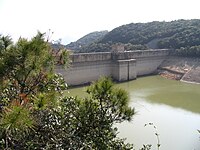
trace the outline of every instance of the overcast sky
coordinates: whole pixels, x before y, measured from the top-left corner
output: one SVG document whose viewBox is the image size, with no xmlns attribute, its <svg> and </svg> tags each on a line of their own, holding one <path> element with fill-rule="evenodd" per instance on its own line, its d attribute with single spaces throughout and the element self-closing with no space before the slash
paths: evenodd
<svg viewBox="0 0 200 150">
<path fill-rule="evenodd" d="M 109 31 L 115 28 L 124 24 L 133 23 L 143 22 L 160 21 L 168 21 L 180 19 L 200 19 L 200 0 L 0 0 L 0 34 L 6 35 L 8 34 L 16 41 L 20 36 L 24 37 L 29 38 L 35 35 L 38 31 L 45 32 L 51 29 L 54 33 L 51 39 L 56 40 L 60 38 L 62 39 L 62 43 L 66 44 L 70 42 L 74 41 L 87 34 L 94 31 L 109 30 Z"/>
</svg>

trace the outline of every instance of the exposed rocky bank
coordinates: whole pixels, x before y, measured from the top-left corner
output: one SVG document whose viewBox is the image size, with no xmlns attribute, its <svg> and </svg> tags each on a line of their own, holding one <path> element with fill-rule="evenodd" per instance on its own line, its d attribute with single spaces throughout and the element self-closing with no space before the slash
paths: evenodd
<svg viewBox="0 0 200 150">
<path fill-rule="evenodd" d="M 200 84 L 200 59 L 198 58 L 194 58 L 178 57 L 172 56 L 174 57 L 170 57 L 163 62 L 159 68 L 159 74 L 163 77 L 171 79 L 179 80 L 184 82 L 195 83 Z"/>
</svg>

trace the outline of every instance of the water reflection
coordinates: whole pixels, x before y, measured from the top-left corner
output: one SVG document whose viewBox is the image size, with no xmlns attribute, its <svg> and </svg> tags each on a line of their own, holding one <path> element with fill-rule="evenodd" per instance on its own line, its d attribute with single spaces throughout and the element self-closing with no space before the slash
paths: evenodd
<svg viewBox="0 0 200 150">
<path fill-rule="evenodd" d="M 138 114 L 136 115 L 131 123 L 123 123 L 118 125 L 120 132 L 119 136 L 122 137 L 127 138 L 127 142 L 134 143 L 136 149 L 141 148 L 143 144 L 151 144 L 153 145 L 152 149 L 156 149 L 157 140 L 154 134 L 154 130 L 151 128 L 144 127 L 144 124 L 152 122 L 157 126 L 158 131 L 160 135 L 161 145 L 161 150 L 196 150 L 200 149 L 199 135 L 196 129 L 200 128 L 200 90 L 199 92 L 200 85 L 188 84 L 177 81 L 170 80 L 164 79 L 158 76 L 153 76 L 151 77 L 146 77 L 137 79 L 137 80 L 117 85 L 129 91 L 130 95 L 131 101 L 130 105 L 136 108 Z"/>
<path fill-rule="evenodd" d="M 200 145 L 199 136 L 197 130 L 200 126 L 200 115 L 180 109 L 175 108 L 164 104 L 162 105 L 154 103 L 155 104 L 149 103 L 146 101 L 140 100 L 137 102 L 132 102 L 131 105 L 135 107 L 138 112 L 136 116 L 134 116 L 133 121 L 129 123 L 129 122 L 122 123 L 117 125 L 119 129 L 119 137 L 127 138 L 127 142 L 134 143 L 136 149 L 141 148 L 143 144 L 153 144 L 152 150 L 156 149 L 157 140 L 155 134 L 153 127 L 143 127 L 147 123 L 154 123 L 156 126 L 158 131 L 161 144 L 161 150 L 196 150 L 200 149 Z"/>
<path fill-rule="evenodd" d="M 165 104 L 173 107 L 180 108 L 196 113 L 200 113 L 200 85 L 189 84 L 171 80 L 164 79 L 158 76 L 152 76 L 150 77 L 146 77 L 137 79 L 137 80 L 126 83 L 121 84 L 117 85 L 129 91 L 131 97 L 133 101 L 134 100 L 141 97 L 151 103 Z"/>
<path fill-rule="evenodd" d="M 144 127 L 144 124 L 152 122 L 157 126 L 158 132 L 160 135 L 161 146 L 161 150 L 200 150 L 200 143 L 199 134 L 196 129 L 200 129 L 200 85 L 188 84 L 177 81 L 169 80 L 162 78 L 158 76 L 151 76 L 149 77 L 143 77 L 133 81 L 116 84 L 116 86 L 123 88 L 129 92 L 130 96 L 130 105 L 136 108 L 137 113 L 134 117 L 132 122 L 128 123 L 128 122 L 116 125 L 119 127 L 120 137 L 127 138 L 127 142 L 134 143 L 136 149 L 141 148 L 143 144 L 153 144 L 152 150 L 156 149 L 157 140 L 154 134 L 154 130 L 150 127 Z M 85 92 L 85 88 L 77 88 L 69 90 L 71 95 L 87 96 Z"/>
</svg>

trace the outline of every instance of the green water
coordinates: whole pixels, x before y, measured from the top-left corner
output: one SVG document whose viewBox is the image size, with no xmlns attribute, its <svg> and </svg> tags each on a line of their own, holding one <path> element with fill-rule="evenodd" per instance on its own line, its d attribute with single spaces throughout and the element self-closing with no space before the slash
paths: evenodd
<svg viewBox="0 0 200 150">
<path fill-rule="evenodd" d="M 133 122 L 126 122 L 121 124 L 117 124 L 119 131 L 119 136 L 123 138 L 127 138 L 127 142 L 133 143 L 135 148 L 137 149 L 141 148 L 143 144 L 153 144 L 152 150 L 156 149 L 157 140 L 155 134 L 155 129 L 151 126 L 144 127 L 144 124 L 149 123 L 153 123 L 156 127 L 159 134 L 159 138 L 161 145 L 160 150 L 200 150 L 200 135 L 197 131 L 197 129 L 200 129 L 200 85 L 190 84 L 172 80 L 165 79 L 158 76 L 151 76 L 149 77 L 143 77 L 133 81 L 121 83 L 116 85 L 117 86 L 125 89 L 129 92 L 130 98 L 130 106 L 135 108 L 137 112 L 132 121 Z M 85 87 L 80 88 L 69 89 L 70 95 L 87 96 L 84 91 L 85 91 Z"/>
</svg>

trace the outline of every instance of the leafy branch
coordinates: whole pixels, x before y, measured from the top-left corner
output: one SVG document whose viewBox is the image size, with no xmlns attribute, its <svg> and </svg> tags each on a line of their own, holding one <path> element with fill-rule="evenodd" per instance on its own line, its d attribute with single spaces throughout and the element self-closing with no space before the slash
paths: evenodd
<svg viewBox="0 0 200 150">
<path fill-rule="evenodd" d="M 155 135 L 157 140 L 157 149 L 159 150 L 161 145 L 160 143 L 159 134 L 158 134 L 156 126 L 152 123 L 148 123 L 144 125 L 144 127 L 148 126 L 152 126 L 154 130 Z M 149 146 L 146 147 L 148 147 L 147 150 L 148 150 Z"/>
</svg>

